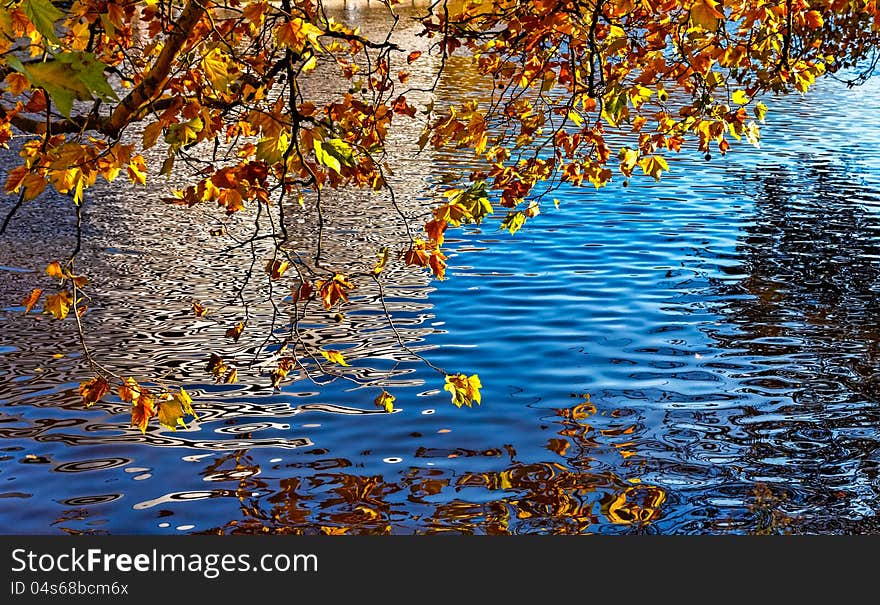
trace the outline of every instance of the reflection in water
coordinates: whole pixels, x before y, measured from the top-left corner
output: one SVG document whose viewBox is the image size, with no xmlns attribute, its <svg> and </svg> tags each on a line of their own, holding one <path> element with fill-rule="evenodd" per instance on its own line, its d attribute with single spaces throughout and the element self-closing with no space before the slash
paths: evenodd
<svg viewBox="0 0 880 605">
<path fill-rule="evenodd" d="M 726 270 L 736 281 L 718 286 L 718 309 L 727 323 L 708 331 L 718 342 L 733 377 L 739 379 L 743 392 L 766 398 L 768 404 L 761 407 L 745 406 L 730 419 L 742 431 L 737 439 L 748 450 L 746 458 L 753 478 L 767 482 L 759 487 L 759 500 L 766 501 L 768 485 L 776 485 L 774 495 L 785 509 L 803 517 L 800 531 L 858 530 L 858 518 L 869 515 L 863 526 L 875 524 L 878 495 L 878 442 L 880 378 L 880 298 L 880 220 L 877 193 L 865 189 L 851 167 L 828 158 L 801 155 L 792 167 L 762 167 L 748 185 L 756 201 L 754 222 L 746 228 L 737 249 L 742 262 Z M 834 520 L 813 528 L 807 510 L 820 505 Z"/>
<path fill-rule="evenodd" d="M 582 404 L 554 411 L 558 437 L 552 438 L 546 447 L 560 458 L 553 462 L 521 463 L 512 445 L 480 451 L 457 448 L 449 450 L 422 448 L 415 453 L 420 460 L 393 482 L 382 476 L 351 473 L 352 462 L 344 459 L 325 459 L 285 465 L 286 477 L 276 482 L 265 478 L 278 468 L 262 471 L 246 451 L 218 458 L 202 472 L 206 481 L 223 480 L 238 483 L 236 488 L 221 495 L 239 497 L 241 517 L 205 532 L 210 533 L 330 533 L 440 533 L 444 532 L 501 534 L 534 533 L 589 533 L 600 520 L 637 531 L 647 530 L 660 513 L 667 494 L 660 487 L 642 483 L 636 478 L 626 480 L 609 471 L 593 470 L 594 462 L 589 458 L 601 436 L 588 422 L 597 410 L 588 400 Z M 501 471 L 451 473 L 428 465 L 459 457 L 485 457 L 503 460 Z M 159 500 L 137 505 L 146 508 L 184 495 L 170 494 Z M 190 493 L 192 499 L 217 497 L 216 491 Z"/>
</svg>

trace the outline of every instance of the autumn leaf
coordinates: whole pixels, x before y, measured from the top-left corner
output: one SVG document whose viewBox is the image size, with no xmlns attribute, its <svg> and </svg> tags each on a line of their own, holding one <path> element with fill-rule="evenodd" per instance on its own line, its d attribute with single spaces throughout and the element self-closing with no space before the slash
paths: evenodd
<svg viewBox="0 0 880 605">
<path fill-rule="evenodd" d="M 422 51 L 413 51 L 408 54 L 407 59 L 407 64 L 411 64 L 415 61 L 422 55 Z"/>
<path fill-rule="evenodd" d="M 374 403 L 377 407 L 384 409 L 387 413 L 391 413 L 395 410 L 393 404 L 395 400 L 395 397 L 386 391 L 384 390 L 375 398 Z"/>
<path fill-rule="evenodd" d="M 52 314 L 57 319 L 61 320 L 65 319 L 69 312 L 70 308 L 73 303 L 73 298 L 69 291 L 63 291 L 56 294 L 47 296 L 44 306 L 44 311 Z"/>
<path fill-rule="evenodd" d="M 639 165 L 646 175 L 652 176 L 655 180 L 659 180 L 662 172 L 670 170 L 665 159 L 661 156 L 651 155 L 653 156 L 646 156 L 639 161 Z"/>
<path fill-rule="evenodd" d="M 140 397 L 141 391 L 141 387 L 135 379 L 130 377 L 122 378 L 122 383 L 118 390 L 118 395 L 123 402 L 130 403 L 134 402 Z"/>
<path fill-rule="evenodd" d="M 223 377 L 222 381 L 226 384 L 233 384 L 237 382 L 237 368 L 231 368 Z"/>
<path fill-rule="evenodd" d="M 718 11 L 719 3 L 715 0 L 695 0 L 691 8 L 691 19 L 693 23 L 701 28 L 714 31 L 718 26 L 719 20 L 724 18 L 724 14 Z"/>
<path fill-rule="evenodd" d="M 24 313 L 26 314 L 30 313 L 38 301 L 43 291 L 42 289 L 36 288 L 21 301 L 21 305 L 25 307 Z"/>
<path fill-rule="evenodd" d="M 79 387 L 78 391 L 83 400 L 86 409 L 103 398 L 110 390 L 110 386 L 106 379 L 100 376 L 98 376 L 92 379 L 82 382 Z"/>
<path fill-rule="evenodd" d="M 144 435 L 150 419 L 157 414 L 154 397 L 148 389 L 144 388 L 140 388 L 140 394 L 133 402 L 131 414 L 131 426 L 139 428 Z"/>
<path fill-rule="evenodd" d="M 279 388 L 281 381 L 288 375 L 294 364 L 294 360 L 291 358 L 282 358 L 278 365 L 271 373 L 271 383 L 274 388 Z"/>
<path fill-rule="evenodd" d="M 193 312 L 196 317 L 203 317 L 207 316 L 208 312 L 208 308 L 204 305 L 198 302 L 193 302 L 192 307 Z"/>
<path fill-rule="evenodd" d="M 459 407 L 463 405 L 471 407 L 472 403 L 481 404 L 481 398 L 480 390 L 482 387 L 478 375 L 474 374 L 468 377 L 464 374 L 446 375 L 444 390 L 449 391 L 452 395 L 452 403 Z"/>
<path fill-rule="evenodd" d="M 245 325 L 243 322 L 238 322 L 235 326 L 230 328 L 226 330 L 225 335 L 226 337 L 231 338 L 237 343 L 244 329 Z"/>
<path fill-rule="evenodd" d="M 65 274 L 61 267 L 60 263 L 57 261 L 52 261 L 46 268 L 45 272 L 48 276 L 63 279 L 65 278 Z"/>
<path fill-rule="evenodd" d="M 347 292 L 355 287 L 344 274 L 336 273 L 332 279 L 328 280 L 320 280 L 316 282 L 317 287 L 325 308 L 329 311 L 335 304 L 348 300 Z"/>
<path fill-rule="evenodd" d="M 378 258 L 372 272 L 373 275 L 379 275 L 385 268 L 388 262 L 390 253 L 388 247 L 383 247 L 378 254 Z"/>
<path fill-rule="evenodd" d="M 196 416 L 192 409 L 192 400 L 186 391 L 182 387 L 177 394 L 164 393 L 159 397 L 157 415 L 159 423 L 173 431 L 180 427 L 187 428 L 183 418 L 186 415 Z"/>
<path fill-rule="evenodd" d="M 279 259 L 275 259 L 267 262 L 265 269 L 266 273 L 274 280 L 280 279 L 289 267 L 289 261 Z"/>
<path fill-rule="evenodd" d="M 326 351 L 321 351 L 321 355 L 326 359 L 332 363 L 335 363 L 342 366 L 349 366 L 350 364 L 345 360 L 343 356 L 339 351 L 333 350 L 328 350 Z"/>
</svg>

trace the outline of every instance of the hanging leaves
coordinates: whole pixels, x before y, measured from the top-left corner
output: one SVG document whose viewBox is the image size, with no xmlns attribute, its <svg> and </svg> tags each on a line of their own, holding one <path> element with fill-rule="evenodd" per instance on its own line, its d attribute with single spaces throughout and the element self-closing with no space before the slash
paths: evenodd
<svg viewBox="0 0 880 605">
<path fill-rule="evenodd" d="M 243 331 L 245 326 L 244 322 L 238 322 L 236 325 L 226 330 L 225 335 L 228 338 L 232 338 L 237 343 Z"/>
<path fill-rule="evenodd" d="M 21 305 L 25 307 L 24 314 L 28 314 L 35 306 L 39 300 L 42 294 L 43 290 L 36 288 L 22 300 Z"/>
<path fill-rule="evenodd" d="M 477 374 L 469 376 L 464 374 L 446 375 L 444 389 L 450 392 L 452 396 L 452 403 L 458 407 L 464 405 L 471 407 L 473 403 L 481 404 L 481 395 L 480 391 L 482 385 Z"/>
<path fill-rule="evenodd" d="M 331 280 L 318 280 L 316 284 L 325 308 L 329 310 L 338 303 L 348 301 L 348 291 L 355 287 L 344 274 L 336 273 Z"/>
<path fill-rule="evenodd" d="M 90 380 L 85 381 L 81 383 L 78 390 L 81 397 L 86 408 L 101 400 L 110 390 L 110 386 L 107 380 L 100 375 Z"/>
<path fill-rule="evenodd" d="M 374 403 L 378 408 L 384 409 L 385 412 L 390 413 L 394 412 L 394 405 L 395 397 L 383 389 L 382 392 L 375 398 Z"/>
</svg>

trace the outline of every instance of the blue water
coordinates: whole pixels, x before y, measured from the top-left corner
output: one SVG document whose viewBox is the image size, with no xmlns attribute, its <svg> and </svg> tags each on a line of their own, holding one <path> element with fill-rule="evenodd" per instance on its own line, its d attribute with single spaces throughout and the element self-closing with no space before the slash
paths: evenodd
<svg viewBox="0 0 880 605">
<path fill-rule="evenodd" d="M 319 315 L 312 320 L 317 340 L 344 350 L 361 382 L 393 369 L 397 413 L 379 413 L 371 401 L 378 391 L 341 379 L 319 387 L 302 378 L 274 392 L 258 368 L 241 368 L 237 385 L 213 385 L 203 369 L 206 355 L 226 329 L 192 318 L 187 297 L 203 298 L 232 279 L 223 246 L 203 236 L 213 214 L 170 210 L 147 197 L 110 194 L 91 210 L 86 228 L 96 243 L 84 251 L 84 261 L 96 277 L 94 309 L 87 315 L 95 350 L 126 375 L 161 370 L 193 391 L 201 419 L 184 432 L 153 428 L 144 436 L 129 427 L 126 406 L 112 399 L 84 411 L 74 389 L 85 374 L 72 326 L 22 314 L 18 302 L 32 286 L 27 275 L 56 251 L 36 210 L 17 219 L 17 235 L 1 243 L 0 264 L 17 268 L 0 274 L 0 522 L 5 533 L 109 532 L 114 533 L 403 533 L 448 531 L 474 533 L 875 533 L 880 502 L 880 379 L 877 287 L 880 280 L 880 105 L 877 80 L 855 90 L 826 79 L 811 96 L 772 99 L 760 150 L 737 144 L 726 157 L 687 151 L 672 159 L 662 182 L 634 177 L 628 186 L 560 190 L 558 209 L 545 202 L 541 214 L 514 236 L 497 230 L 498 218 L 449 233 L 450 278 L 442 282 L 405 272 L 389 274 L 386 298 L 406 342 L 447 372 L 478 373 L 484 386 L 482 406 L 454 408 L 439 373 L 399 349 L 370 292 L 354 297 L 341 324 Z M 421 172 L 455 170 L 456 162 L 439 156 L 416 166 Z M 178 220 L 172 233 L 163 220 Z M 343 223 L 339 234 L 357 232 Z"/>
</svg>

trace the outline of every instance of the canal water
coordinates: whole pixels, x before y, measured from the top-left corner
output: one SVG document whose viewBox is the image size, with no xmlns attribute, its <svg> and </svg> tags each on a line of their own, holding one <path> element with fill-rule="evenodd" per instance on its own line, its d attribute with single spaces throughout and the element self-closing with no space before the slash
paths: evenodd
<svg viewBox="0 0 880 605">
<path fill-rule="evenodd" d="M 114 397 L 84 410 L 75 388 L 87 375 L 72 322 L 21 312 L 20 299 L 47 279 L 39 275 L 47 259 L 62 257 L 72 246 L 72 219 L 67 200 L 53 196 L 24 208 L 0 242 L 0 527 L 4 533 L 629 533 L 876 533 L 880 494 L 880 82 L 852 89 L 827 78 L 809 95 L 772 98 L 759 150 L 743 144 L 708 160 L 691 150 L 670 159 L 670 172 L 658 183 L 643 177 L 597 189 L 563 189 L 526 228 L 512 236 L 498 229 L 500 218 L 450 232 L 448 280 L 392 266 L 385 282 L 386 303 L 402 341 L 441 369 L 479 374 L 484 387 L 482 406 L 457 409 L 443 389 L 443 377 L 401 347 L 378 302 L 378 291 L 365 284 L 356 290 L 341 319 L 316 311 L 301 326 L 316 347 L 341 349 L 351 364 L 342 377 L 303 375 L 272 390 L 264 366 L 248 364 L 267 329 L 282 330 L 261 282 L 245 287 L 250 321 L 238 344 L 222 335 L 245 311 L 222 297 L 237 290 L 251 257 L 249 246 L 235 246 L 255 230 L 253 211 L 228 219 L 212 207 L 185 209 L 162 204 L 165 189 L 188 177 L 184 166 L 154 188 L 97 187 L 87 202 L 82 269 L 94 279 L 84 325 L 98 359 L 124 375 L 157 376 L 188 388 L 200 417 L 176 433 L 154 425 L 145 435 L 129 426 L 127 406 Z M 356 192 L 328 193 L 327 258 L 373 258 L 380 245 L 400 243 L 407 227 L 389 218 L 378 197 Z M 418 129 L 404 126 L 394 152 L 396 196 L 415 225 L 436 201 L 437 184 L 466 168 L 454 153 L 414 153 Z M 454 65 L 435 92 L 442 102 L 479 89 L 479 79 Z M 203 367 L 210 351 L 237 362 L 239 383 L 215 385 Z M 306 247 L 315 232 L 314 216 L 307 209 L 289 216 L 292 241 Z M 397 397 L 394 414 L 383 413 L 372 404 L 380 383 Z M 192 298 L 209 303 L 219 321 L 192 317 Z M 229 237 L 211 237 L 209 230 L 225 223 Z"/>
</svg>

